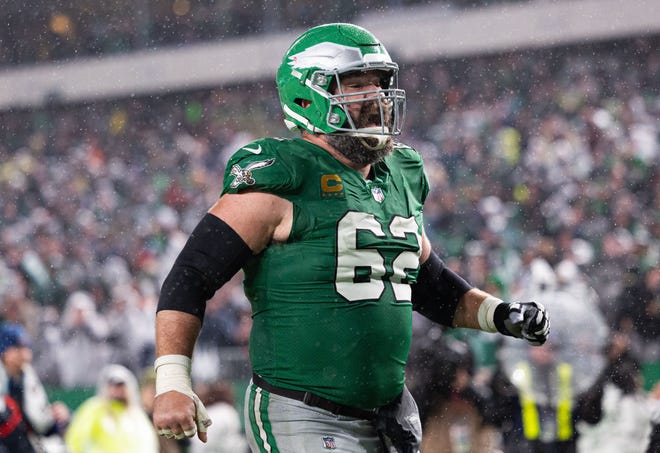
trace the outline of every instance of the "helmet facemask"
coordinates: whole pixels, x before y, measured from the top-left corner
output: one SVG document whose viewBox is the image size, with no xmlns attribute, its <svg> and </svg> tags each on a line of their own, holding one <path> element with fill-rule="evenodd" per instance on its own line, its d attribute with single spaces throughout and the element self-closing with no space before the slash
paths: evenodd
<svg viewBox="0 0 660 453">
<path fill-rule="evenodd" d="M 344 133 L 355 137 L 377 138 L 380 143 L 390 136 L 400 135 L 405 117 L 405 91 L 396 88 L 397 68 L 375 69 L 370 68 L 359 71 L 349 71 L 341 74 L 333 70 L 331 89 L 332 94 L 328 93 L 329 109 L 326 118 L 327 124 L 338 133 Z M 342 79 L 359 72 L 367 72 L 376 71 L 381 73 L 379 88 L 347 93 L 342 92 Z M 359 105 L 359 115 L 356 119 L 351 113 L 351 110 L 355 105 Z M 370 145 L 376 149 L 382 145 L 374 143 Z M 339 123 L 343 118 L 343 123 Z M 374 141 L 370 140 L 366 143 Z"/>
<path fill-rule="evenodd" d="M 388 72 L 380 72 L 379 81 L 374 81 L 373 75 L 367 79 L 353 79 L 353 73 L 336 76 L 330 89 L 333 94 L 329 97 L 331 108 L 337 107 L 342 109 L 345 120 L 343 125 L 337 128 L 337 132 L 326 134 L 326 141 L 353 162 L 364 165 L 379 161 L 391 152 L 393 146 L 392 137 L 396 132 L 394 125 L 401 109 L 394 106 L 400 104 L 397 100 L 392 98 L 397 96 L 396 92 L 390 95 L 390 88 L 381 88 L 390 86 L 392 75 Z M 350 87 L 354 80 L 365 87 L 358 87 L 357 91 L 344 92 L 341 85 L 344 79 Z"/>
</svg>

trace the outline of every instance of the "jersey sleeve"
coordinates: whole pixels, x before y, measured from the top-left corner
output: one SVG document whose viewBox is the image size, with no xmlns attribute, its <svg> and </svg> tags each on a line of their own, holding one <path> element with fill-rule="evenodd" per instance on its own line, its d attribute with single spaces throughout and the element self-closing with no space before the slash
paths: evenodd
<svg viewBox="0 0 660 453">
<path fill-rule="evenodd" d="M 281 195 L 291 192 L 296 185 L 295 180 L 295 173 L 286 159 L 279 151 L 275 139 L 262 139 L 250 143 L 239 149 L 230 159 L 225 170 L 222 194 L 234 194 L 246 191 L 259 191 Z"/>
<path fill-rule="evenodd" d="M 407 145 L 396 144 L 394 152 L 411 190 L 414 192 L 418 200 L 423 204 L 430 190 L 428 178 L 424 169 L 424 165 L 422 157 L 420 153 Z"/>
</svg>

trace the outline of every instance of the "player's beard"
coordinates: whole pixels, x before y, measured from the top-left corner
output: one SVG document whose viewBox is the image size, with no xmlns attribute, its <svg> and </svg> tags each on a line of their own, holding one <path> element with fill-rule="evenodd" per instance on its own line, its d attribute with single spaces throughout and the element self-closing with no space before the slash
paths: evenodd
<svg viewBox="0 0 660 453">
<path fill-rule="evenodd" d="M 392 152 L 393 146 L 392 136 L 387 136 L 384 145 L 379 146 L 379 137 L 359 136 L 348 135 L 350 133 L 333 133 L 326 135 L 327 142 L 353 163 L 360 165 L 369 165 L 380 161 Z M 365 102 L 355 123 L 358 129 L 381 124 L 381 115 L 378 106 L 375 102 Z M 387 117 L 385 121 L 389 122 Z"/>
</svg>

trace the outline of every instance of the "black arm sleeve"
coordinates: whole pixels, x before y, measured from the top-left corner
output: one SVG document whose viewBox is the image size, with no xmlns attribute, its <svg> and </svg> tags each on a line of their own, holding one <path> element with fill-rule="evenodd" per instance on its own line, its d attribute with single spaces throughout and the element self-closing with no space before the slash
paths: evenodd
<svg viewBox="0 0 660 453">
<path fill-rule="evenodd" d="M 446 326 L 451 326 L 453 321 L 456 308 L 461 297 L 473 287 L 461 277 L 446 267 L 444 262 L 432 251 L 427 261 L 421 266 L 416 283 L 412 285 L 412 299 L 413 309 L 433 321 Z"/>
<path fill-rule="evenodd" d="M 242 239 L 232 228 L 219 218 L 211 214 L 206 214 L 195 228 L 176 260 L 162 286 L 157 310 L 175 310 L 192 314 L 203 320 L 207 300 L 211 298 L 219 288 L 236 274 L 252 255 L 252 251 Z"/>
</svg>

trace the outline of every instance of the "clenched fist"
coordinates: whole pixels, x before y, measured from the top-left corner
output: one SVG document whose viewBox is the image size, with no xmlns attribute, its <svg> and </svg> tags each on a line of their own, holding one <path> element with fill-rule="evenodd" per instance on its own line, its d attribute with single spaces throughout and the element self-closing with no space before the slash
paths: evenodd
<svg viewBox="0 0 660 453">
<path fill-rule="evenodd" d="M 537 346 L 544 344 L 547 339 L 550 325 L 548 316 L 544 306 L 537 302 L 516 302 L 507 304 L 503 303 L 497 306 L 493 317 L 496 328 L 502 334 L 524 339 L 531 344 Z"/>
</svg>

